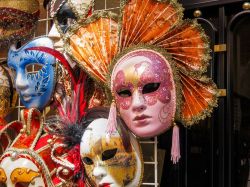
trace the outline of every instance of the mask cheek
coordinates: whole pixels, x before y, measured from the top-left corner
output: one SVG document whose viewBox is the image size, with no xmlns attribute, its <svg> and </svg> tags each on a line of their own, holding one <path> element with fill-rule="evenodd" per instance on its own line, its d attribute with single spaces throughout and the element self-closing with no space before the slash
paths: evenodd
<svg viewBox="0 0 250 187">
<path fill-rule="evenodd" d="M 160 87 L 159 90 L 156 91 L 152 93 L 146 94 L 144 96 L 146 103 L 150 106 L 155 105 L 158 100 L 162 103 L 166 104 L 170 102 L 171 98 L 171 94 L 170 90 L 165 87 Z"/>
<path fill-rule="evenodd" d="M 120 96 L 116 94 L 115 98 L 117 106 L 119 109 L 128 110 L 131 105 L 132 101 L 132 97 L 120 97 Z"/>
<path fill-rule="evenodd" d="M 94 170 L 94 165 L 90 165 L 84 164 L 84 167 L 87 175 L 91 183 L 96 184 L 97 180 L 94 176 L 93 172 Z"/>
<path fill-rule="evenodd" d="M 128 184 L 134 179 L 136 172 L 136 160 L 134 152 L 129 154 L 124 151 L 120 151 L 114 158 L 107 162 L 107 167 L 106 169 L 108 173 L 115 181 L 119 186 L 123 186 Z"/>
</svg>

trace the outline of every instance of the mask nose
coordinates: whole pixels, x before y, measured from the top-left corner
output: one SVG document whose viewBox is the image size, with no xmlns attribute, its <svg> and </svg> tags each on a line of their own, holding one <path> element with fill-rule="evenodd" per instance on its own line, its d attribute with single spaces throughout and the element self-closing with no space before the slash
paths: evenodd
<svg viewBox="0 0 250 187">
<path fill-rule="evenodd" d="M 132 96 L 132 110 L 135 112 L 141 112 L 145 110 L 146 109 L 146 105 L 145 100 L 142 94 L 140 93 L 138 92 L 140 91 L 135 91 Z"/>
<path fill-rule="evenodd" d="M 17 72 L 16 79 L 15 78 L 15 83 L 17 91 L 22 91 L 26 89 L 27 89 L 29 84 L 27 79 L 26 78 L 25 74 L 20 72 Z"/>
<path fill-rule="evenodd" d="M 93 171 L 93 175 L 99 180 L 100 180 L 107 175 L 107 173 L 105 169 L 103 168 L 105 167 L 103 167 L 98 164 L 97 163 L 97 167 L 96 165 Z"/>
</svg>

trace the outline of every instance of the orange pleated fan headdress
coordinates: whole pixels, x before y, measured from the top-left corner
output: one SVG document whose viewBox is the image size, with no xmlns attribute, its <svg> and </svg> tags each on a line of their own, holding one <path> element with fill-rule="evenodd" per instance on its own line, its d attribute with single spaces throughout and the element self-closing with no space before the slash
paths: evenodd
<svg viewBox="0 0 250 187">
<path fill-rule="evenodd" d="M 174 125 L 172 148 L 172 159 L 175 163 L 180 159 L 178 142 L 179 136 L 177 132 L 175 122 L 179 122 L 186 126 L 191 126 L 210 115 L 214 107 L 217 106 L 217 99 L 218 93 L 217 88 L 213 81 L 205 75 L 210 57 L 210 51 L 208 38 L 203 30 L 196 20 L 183 19 L 183 7 L 175 0 L 121 0 L 121 12 L 119 16 L 107 11 L 98 11 L 84 21 L 80 21 L 71 27 L 65 36 L 65 49 L 78 64 L 95 80 L 102 86 L 106 88 L 106 94 L 111 95 L 110 99 L 111 107 L 109 121 L 110 125 L 108 131 L 111 134 L 115 127 L 116 111 L 118 109 L 122 117 L 130 130 L 136 135 L 140 137 L 152 137 L 160 134 Z M 145 109 L 143 104 L 137 109 L 132 109 L 130 115 L 125 115 L 127 110 L 136 102 L 135 95 L 138 93 L 144 95 L 138 99 L 139 104 L 142 100 L 150 107 L 156 104 L 163 109 L 157 111 L 152 109 L 150 115 L 136 113 Z M 153 120 L 151 128 L 147 127 L 143 130 L 137 131 L 137 125 L 141 127 L 149 122 L 155 116 L 155 120 Z M 155 121 L 159 121 L 165 125 L 156 129 L 152 129 L 159 125 Z M 143 87 L 139 85 L 147 84 L 147 80 L 152 80 L 152 84 L 148 84 Z M 136 118 L 131 118 L 132 114 L 136 114 Z M 164 71 L 166 76 L 161 76 Z"/>
<path fill-rule="evenodd" d="M 66 51 L 76 60 L 80 67 L 87 71 L 94 79 L 102 85 L 109 87 L 111 86 L 111 76 L 113 68 L 120 57 L 129 52 L 139 48 L 151 48 L 156 51 L 171 59 L 172 65 L 177 70 L 173 75 L 179 77 L 176 85 L 180 86 L 176 93 L 181 95 L 177 99 L 176 120 L 182 122 L 185 126 L 189 126 L 210 115 L 212 108 L 217 105 L 217 89 L 213 81 L 204 74 L 207 69 L 208 63 L 210 59 L 210 51 L 208 38 L 201 27 L 196 20 L 183 20 L 183 9 L 181 5 L 174 0 L 161 1 L 151 0 L 123 0 L 121 3 L 121 14 L 119 17 L 110 12 L 104 11 L 96 12 L 84 22 L 79 22 L 73 26 L 65 36 L 66 46 Z"/>
</svg>

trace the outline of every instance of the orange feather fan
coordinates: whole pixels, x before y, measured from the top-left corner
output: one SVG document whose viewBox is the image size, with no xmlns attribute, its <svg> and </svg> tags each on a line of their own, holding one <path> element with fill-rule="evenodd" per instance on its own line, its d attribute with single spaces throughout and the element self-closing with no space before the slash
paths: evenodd
<svg viewBox="0 0 250 187">
<path fill-rule="evenodd" d="M 102 85 L 110 85 L 107 78 L 110 73 L 108 68 L 112 67 L 111 61 L 115 62 L 114 57 L 128 48 L 137 45 L 155 46 L 164 50 L 171 55 L 172 59 L 175 63 L 180 80 L 181 98 L 178 111 L 180 111 L 176 120 L 182 122 L 184 125 L 189 126 L 210 115 L 212 111 L 213 107 L 217 106 L 217 89 L 213 81 L 202 74 L 207 70 L 207 66 L 210 59 L 210 52 L 208 39 L 200 25 L 194 20 L 183 20 L 183 9 L 181 5 L 174 0 L 123 0 L 121 3 L 121 16 L 118 24 L 115 14 L 106 11 L 96 12 L 89 18 L 85 21 L 78 22 L 66 35 L 66 50 L 78 63 L 83 68 L 98 82 Z"/>
</svg>

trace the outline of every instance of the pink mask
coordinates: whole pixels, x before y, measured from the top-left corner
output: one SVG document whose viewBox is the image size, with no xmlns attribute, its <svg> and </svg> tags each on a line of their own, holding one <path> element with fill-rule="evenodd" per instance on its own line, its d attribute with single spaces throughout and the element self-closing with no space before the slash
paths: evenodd
<svg viewBox="0 0 250 187">
<path fill-rule="evenodd" d="M 128 53 L 121 57 L 116 64 L 113 70 L 111 78 L 111 88 L 114 94 L 117 107 L 122 117 L 130 130 L 136 135 L 140 137 L 152 137 L 161 134 L 171 126 L 175 116 L 176 106 L 176 92 L 172 69 L 168 60 L 159 53 L 155 51 L 146 49 L 139 49 Z"/>
</svg>

